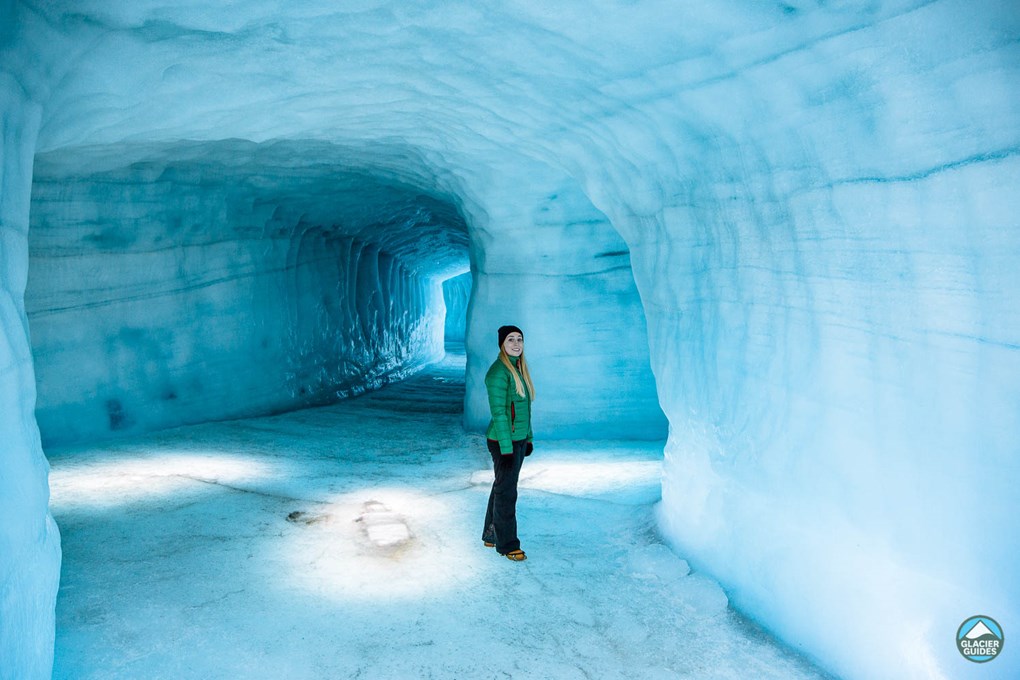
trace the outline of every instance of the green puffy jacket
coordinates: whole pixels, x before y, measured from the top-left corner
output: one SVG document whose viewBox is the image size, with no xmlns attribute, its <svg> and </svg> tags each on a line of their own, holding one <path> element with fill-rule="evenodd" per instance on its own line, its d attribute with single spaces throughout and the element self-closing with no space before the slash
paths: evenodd
<svg viewBox="0 0 1020 680">
<path fill-rule="evenodd" d="M 517 395 L 513 378 L 506 366 L 498 358 L 487 371 L 485 382 L 492 419 L 488 426 L 486 434 L 487 438 L 498 442 L 501 454 L 509 454 L 513 452 L 512 441 L 532 441 L 533 437 L 530 414 L 531 397 L 526 385 L 524 385 L 524 397 Z M 519 357 L 509 357 L 515 368 L 519 360 Z"/>
</svg>

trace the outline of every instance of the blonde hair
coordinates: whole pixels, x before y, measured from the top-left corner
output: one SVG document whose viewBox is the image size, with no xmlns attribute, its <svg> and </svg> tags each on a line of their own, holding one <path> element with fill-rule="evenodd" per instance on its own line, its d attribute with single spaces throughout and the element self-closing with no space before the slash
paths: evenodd
<svg viewBox="0 0 1020 680">
<path fill-rule="evenodd" d="M 526 383 L 531 400 L 535 400 L 535 391 L 526 360 L 523 351 L 519 358 L 518 365 L 520 373 L 515 368 L 509 357 L 501 346 L 499 353 L 499 359 L 506 367 L 510 372 L 513 378 L 517 394 L 522 397 L 525 396 L 524 387 Z"/>
</svg>

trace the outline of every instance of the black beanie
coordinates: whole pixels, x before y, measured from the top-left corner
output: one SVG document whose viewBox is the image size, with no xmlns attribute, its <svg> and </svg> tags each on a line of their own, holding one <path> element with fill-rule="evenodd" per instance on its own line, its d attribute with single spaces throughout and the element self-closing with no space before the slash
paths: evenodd
<svg viewBox="0 0 1020 680">
<path fill-rule="evenodd" d="M 513 325 L 507 325 L 499 327 L 498 331 L 498 344 L 501 348 L 506 338 L 510 333 L 515 332 L 520 333 L 523 339 L 523 331 L 519 328 Z"/>
</svg>

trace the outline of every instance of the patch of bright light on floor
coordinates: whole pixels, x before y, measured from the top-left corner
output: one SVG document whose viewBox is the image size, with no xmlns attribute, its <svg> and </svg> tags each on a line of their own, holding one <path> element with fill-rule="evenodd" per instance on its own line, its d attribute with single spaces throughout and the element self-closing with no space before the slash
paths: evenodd
<svg viewBox="0 0 1020 680">
<path fill-rule="evenodd" d="M 406 488 L 369 488 L 346 494 L 314 509 L 293 522 L 280 550 L 279 558 L 289 565 L 288 587 L 296 586 L 318 598 L 343 602 L 432 597 L 451 589 L 467 588 L 478 581 L 483 557 L 492 555 L 479 549 L 480 541 L 467 534 L 462 516 L 442 498 Z"/>
<path fill-rule="evenodd" d="M 106 458 L 99 460 L 79 459 L 55 466 L 50 473 L 51 506 L 55 509 L 114 507 L 120 505 L 180 493 L 184 488 L 204 484 L 240 485 L 279 475 L 280 471 L 258 459 L 219 452 L 184 452 L 162 451 L 158 454 L 131 458 L 126 457 Z"/>
<path fill-rule="evenodd" d="M 662 460 L 614 461 L 589 462 L 556 460 L 552 461 L 533 460 L 530 456 L 526 461 L 520 476 L 519 487 L 573 495 L 597 494 L 624 489 L 646 484 L 658 484 L 661 478 Z M 493 477 L 491 469 L 473 473 L 471 480 L 474 485 L 491 484 Z"/>
</svg>

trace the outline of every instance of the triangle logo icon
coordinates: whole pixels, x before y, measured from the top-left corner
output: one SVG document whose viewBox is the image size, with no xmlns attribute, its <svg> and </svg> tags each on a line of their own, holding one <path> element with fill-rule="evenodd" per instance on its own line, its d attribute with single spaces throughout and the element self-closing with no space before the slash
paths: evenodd
<svg viewBox="0 0 1020 680">
<path fill-rule="evenodd" d="M 979 620 L 965 635 L 964 637 L 968 639 L 976 639 L 988 635 L 998 638 L 984 623 L 985 622 Z"/>
</svg>

